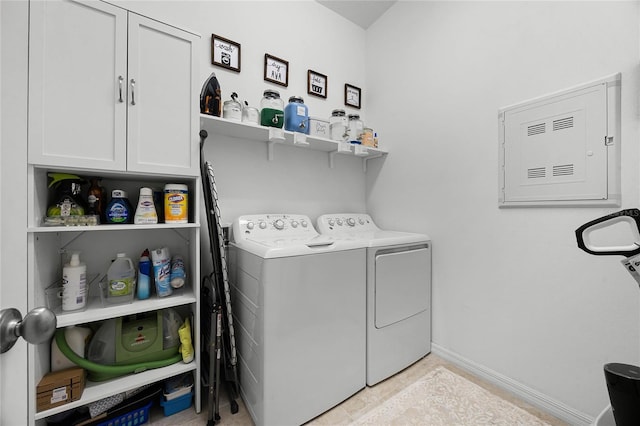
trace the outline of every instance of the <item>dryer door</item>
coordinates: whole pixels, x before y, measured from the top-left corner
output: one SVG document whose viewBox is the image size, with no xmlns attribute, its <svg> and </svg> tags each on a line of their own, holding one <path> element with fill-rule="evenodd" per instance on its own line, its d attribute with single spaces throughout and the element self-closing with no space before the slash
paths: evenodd
<svg viewBox="0 0 640 426">
<path fill-rule="evenodd" d="M 430 305 L 431 281 L 431 251 L 429 246 L 422 246 L 418 248 L 400 251 L 394 250 L 379 250 L 375 256 L 375 328 L 382 328 L 403 320 L 428 309 Z"/>
</svg>

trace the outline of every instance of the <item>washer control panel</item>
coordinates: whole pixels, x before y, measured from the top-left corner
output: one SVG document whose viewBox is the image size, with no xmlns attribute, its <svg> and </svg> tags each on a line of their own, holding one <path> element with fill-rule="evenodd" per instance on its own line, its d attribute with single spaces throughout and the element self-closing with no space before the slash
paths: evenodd
<svg viewBox="0 0 640 426">
<path fill-rule="evenodd" d="M 356 213 L 344 213 L 342 214 L 328 214 L 322 215 L 318 218 L 317 223 L 318 231 L 322 234 L 331 234 L 349 232 L 378 231 L 379 229 L 368 214 Z"/>
<path fill-rule="evenodd" d="M 256 215 L 244 215 L 237 218 L 233 225 L 234 240 L 245 239 L 252 239 L 259 238 L 263 239 L 274 238 L 284 238 L 294 236 L 298 237 L 305 236 L 313 237 L 318 235 L 309 217 L 305 215 L 291 214 L 260 214 Z"/>
</svg>

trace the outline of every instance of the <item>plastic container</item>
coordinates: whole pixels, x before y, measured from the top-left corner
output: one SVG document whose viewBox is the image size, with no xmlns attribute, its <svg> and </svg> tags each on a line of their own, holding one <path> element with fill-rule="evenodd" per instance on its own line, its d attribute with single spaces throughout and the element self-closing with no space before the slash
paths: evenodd
<svg viewBox="0 0 640 426">
<path fill-rule="evenodd" d="M 183 184 L 166 184 L 164 188 L 164 211 L 165 223 L 188 223 L 188 186 Z"/>
<path fill-rule="evenodd" d="M 90 328 L 84 327 L 69 326 L 65 328 L 65 339 L 72 350 L 78 355 L 84 358 L 85 356 L 85 349 L 92 333 Z M 55 339 L 52 339 L 51 346 L 51 371 L 53 372 L 76 366 L 77 365 L 67 358 L 60 350 Z"/>
<path fill-rule="evenodd" d="M 157 296 L 164 297 L 171 295 L 173 290 L 170 284 L 171 260 L 169 250 L 166 246 L 162 248 L 154 249 L 151 253 Z"/>
<path fill-rule="evenodd" d="M 192 391 L 187 394 L 170 400 L 161 400 L 160 404 L 163 408 L 165 416 L 170 416 L 174 414 L 184 410 L 190 407 L 192 403 L 193 391 Z"/>
<path fill-rule="evenodd" d="M 135 212 L 134 221 L 135 224 L 158 224 L 158 216 L 156 212 L 153 196 L 153 189 L 146 187 L 140 188 L 140 192 L 138 204 Z"/>
<path fill-rule="evenodd" d="M 87 287 L 87 282 L 86 265 L 80 262 L 79 253 L 73 253 L 70 262 L 64 265 L 62 277 L 62 311 L 73 311 L 85 308 L 88 294 Z"/>
<path fill-rule="evenodd" d="M 278 91 L 266 89 L 263 93 L 263 97 L 260 104 L 261 108 L 260 119 L 260 123 L 262 126 L 282 128 L 284 124 L 284 104 Z"/>
<path fill-rule="evenodd" d="M 127 257 L 125 253 L 118 253 L 116 259 L 110 266 L 107 273 L 107 280 L 106 299 L 108 303 L 120 303 L 132 301 L 135 293 L 136 283 L 136 271 L 133 263 L 131 259 Z"/>
<path fill-rule="evenodd" d="M 309 126 L 308 107 L 305 105 L 302 97 L 293 96 L 289 98 L 289 102 L 285 109 L 284 114 L 285 122 L 284 126 L 285 130 L 307 134 L 309 134 Z"/>
<path fill-rule="evenodd" d="M 347 127 L 348 123 L 346 115 L 344 110 L 340 109 L 332 110 L 332 114 L 329 120 L 330 128 L 330 134 L 332 140 L 342 142 L 346 140 Z"/>
<path fill-rule="evenodd" d="M 183 287 L 186 281 L 186 273 L 184 261 L 183 257 L 179 255 L 174 255 L 171 261 L 170 284 L 175 289 Z"/>
<path fill-rule="evenodd" d="M 107 207 L 105 215 L 107 223 L 116 224 L 124 224 L 132 222 L 132 208 L 127 197 L 126 191 L 117 189 L 112 191 L 112 198 Z"/>
</svg>

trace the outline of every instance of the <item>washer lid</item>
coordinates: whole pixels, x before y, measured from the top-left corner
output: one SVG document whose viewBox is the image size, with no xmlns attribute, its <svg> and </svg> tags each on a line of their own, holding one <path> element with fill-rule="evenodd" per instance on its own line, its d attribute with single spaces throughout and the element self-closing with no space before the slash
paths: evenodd
<svg viewBox="0 0 640 426">
<path fill-rule="evenodd" d="M 272 238 L 256 239 L 248 238 L 232 243 L 232 245 L 265 259 L 297 256 L 319 254 L 330 252 L 363 248 L 363 243 L 359 240 L 343 240 L 337 239 L 331 236 L 319 235 L 309 238 Z"/>
</svg>

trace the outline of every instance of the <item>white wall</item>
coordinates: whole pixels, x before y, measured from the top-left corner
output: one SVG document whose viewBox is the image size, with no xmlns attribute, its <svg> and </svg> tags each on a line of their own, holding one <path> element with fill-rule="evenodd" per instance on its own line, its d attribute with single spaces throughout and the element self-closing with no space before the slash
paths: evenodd
<svg viewBox="0 0 640 426">
<path fill-rule="evenodd" d="M 379 123 L 381 138 L 391 153 L 384 163 L 373 164 L 368 174 L 367 207 L 382 227 L 426 232 L 433 238 L 433 340 L 437 348 L 509 378 L 586 418 L 595 416 L 609 403 L 602 368 L 606 362 L 640 363 L 640 308 L 638 286 L 620 266 L 620 257 L 592 257 L 577 249 L 574 230 L 583 223 L 612 211 L 604 208 L 565 208 L 499 209 L 497 205 L 498 159 L 497 108 L 620 72 L 622 76 L 622 207 L 638 207 L 639 190 L 638 113 L 639 45 L 638 2 L 398 2 L 367 31 L 367 109 L 372 120 Z"/>
<path fill-rule="evenodd" d="M 141 1 L 121 0 L 114 3 L 137 12 L 201 34 L 201 83 L 214 71 L 220 83 L 225 101 L 233 91 L 257 108 L 266 88 L 278 90 L 286 105 L 290 96 L 302 96 L 311 116 L 328 118 L 334 108 L 342 108 L 355 113 L 344 105 L 344 84 L 349 83 L 363 88 L 365 84 L 365 31 L 314 1 Z M 206 143 L 206 158 L 214 164 L 223 222 L 230 222 L 240 214 L 263 213 L 294 213 L 307 214 L 314 220 L 320 214 L 338 211 L 365 211 L 365 177 L 361 161 L 355 157 L 336 156 L 334 169 L 329 168 L 328 154 L 291 147 L 275 146 L 273 161 L 268 161 L 266 144 L 223 138 L 213 140 Z M 241 43 L 241 73 L 211 65 L 211 33 Z M 264 53 L 270 54 L 289 61 L 289 86 L 284 87 L 263 81 Z M 328 75 L 327 100 L 307 95 L 307 69 Z"/>
</svg>

